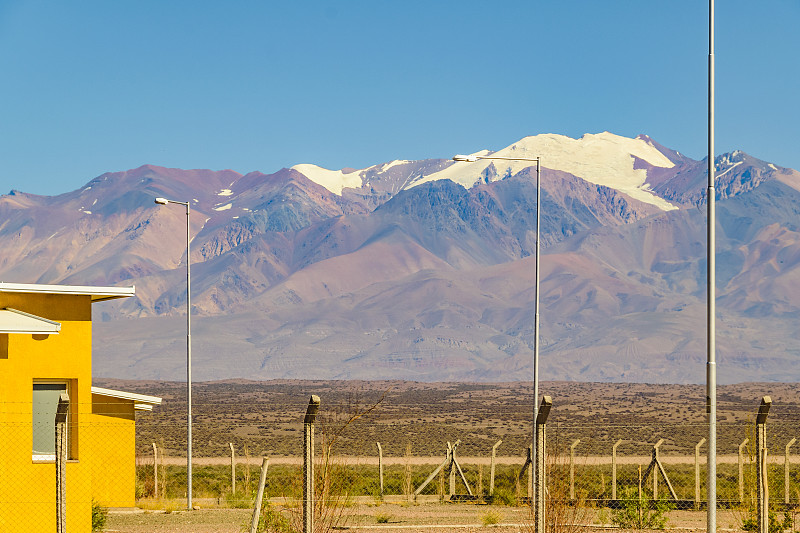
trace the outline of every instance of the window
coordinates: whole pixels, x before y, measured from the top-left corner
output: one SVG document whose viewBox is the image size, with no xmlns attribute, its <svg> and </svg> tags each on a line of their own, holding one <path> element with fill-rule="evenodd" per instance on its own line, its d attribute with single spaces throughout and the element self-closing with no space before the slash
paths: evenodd
<svg viewBox="0 0 800 533">
<path fill-rule="evenodd" d="M 32 457 L 34 461 L 55 461 L 55 416 L 59 399 L 61 394 L 68 391 L 68 382 L 33 382 L 32 423 Z M 67 422 L 67 440 L 68 444 L 67 457 L 71 457 L 69 446 L 71 439 L 69 424 Z"/>
</svg>

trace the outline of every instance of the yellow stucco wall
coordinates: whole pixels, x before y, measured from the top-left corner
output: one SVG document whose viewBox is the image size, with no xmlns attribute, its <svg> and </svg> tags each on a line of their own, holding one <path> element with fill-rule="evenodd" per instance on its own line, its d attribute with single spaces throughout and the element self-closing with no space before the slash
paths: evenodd
<svg viewBox="0 0 800 533">
<path fill-rule="evenodd" d="M 67 531 L 91 531 L 91 500 L 115 506 L 134 506 L 135 483 L 133 402 L 124 400 L 113 402 L 103 397 L 101 406 L 94 404 L 91 392 L 91 356 L 92 352 L 91 297 L 87 295 L 57 295 L 0 293 L 0 309 L 10 307 L 62 323 L 59 335 L 0 334 L 0 503 L 0 532 L 54 531 L 56 526 L 55 493 L 55 466 L 52 461 L 34 462 L 32 458 L 32 402 L 34 381 L 68 381 L 70 397 L 70 459 L 66 467 Z M 108 413 L 100 413 L 111 403 Z"/>
<path fill-rule="evenodd" d="M 94 499 L 102 505 L 109 507 L 135 507 L 135 483 L 136 479 L 135 462 L 135 414 L 133 401 L 92 394 L 93 415 L 90 429 L 91 435 L 84 440 L 84 453 L 88 453 L 92 458 L 92 487 Z"/>
</svg>

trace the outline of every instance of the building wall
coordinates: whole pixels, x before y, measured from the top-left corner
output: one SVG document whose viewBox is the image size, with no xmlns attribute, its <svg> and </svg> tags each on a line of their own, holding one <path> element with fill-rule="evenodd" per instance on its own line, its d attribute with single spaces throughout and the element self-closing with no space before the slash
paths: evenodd
<svg viewBox="0 0 800 533">
<path fill-rule="evenodd" d="M 134 401 L 92 394 L 92 421 L 87 430 L 89 434 L 85 437 L 83 451 L 92 457 L 92 488 L 93 498 L 102 505 L 108 507 L 134 507 L 136 503 L 135 498 L 136 472 L 135 467 L 135 414 Z"/>
<path fill-rule="evenodd" d="M 71 405 L 70 425 L 72 449 L 71 458 L 66 466 L 67 531 L 90 531 L 92 491 L 91 446 L 84 447 L 92 432 L 87 425 L 92 419 L 91 386 L 91 298 L 85 295 L 49 295 L 0 293 L 0 308 L 10 307 L 60 322 L 63 327 L 58 335 L 44 335 L 0 334 L 0 445 L 0 532 L 54 531 L 56 526 L 55 497 L 55 466 L 53 462 L 32 462 L 32 401 L 34 380 L 68 380 Z"/>
</svg>

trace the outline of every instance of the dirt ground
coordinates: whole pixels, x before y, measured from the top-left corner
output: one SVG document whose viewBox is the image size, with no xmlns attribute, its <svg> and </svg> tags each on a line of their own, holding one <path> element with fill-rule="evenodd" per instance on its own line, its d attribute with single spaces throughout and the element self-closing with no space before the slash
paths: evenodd
<svg viewBox="0 0 800 533">
<path fill-rule="evenodd" d="M 452 530 L 465 533 L 490 532 L 494 533 L 531 532 L 530 510 L 526 508 L 464 504 L 435 503 L 429 504 L 385 503 L 381 504 L 360 504 L 350 508 L 346 527 L 336 529 L 362 533 L 416 533 L 439 532 Z M 172 512 L 135 510 L 110 511 L 105 531 L 127 533 L 240 533 L 248 530 L 253 511 L 246 509 L 201 509 L 190 512 L 177 510 Z M 685 532 L 706 531 L 706 512 L 673 511 L 668 514 L 667 529 Z M 602 522 L 609 521 L 608 512 L 589 510 L 580 519 L 582 532 L 589 533 L 615 531 L 623 531 Z M 739 518 L 729 511 L 720 510 L 717 515 L 718 529 L 722 531 L 739 531 Z"/>
</svg>

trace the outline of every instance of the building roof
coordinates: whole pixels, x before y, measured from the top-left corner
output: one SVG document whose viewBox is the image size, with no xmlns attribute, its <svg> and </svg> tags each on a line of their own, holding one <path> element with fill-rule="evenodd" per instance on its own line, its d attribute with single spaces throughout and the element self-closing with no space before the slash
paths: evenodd
<svg viewBox="0 0 800 533">
<path fill-rule="evenodd" d="M 135 287 L 80 286 L 47 284 L 27 284 L 0 282 L 0 292 L 13 293 L 57 294 L 66 295 L 90 295 L 92 302 L 130 297 L 135 295 Z"/>
<path fill-rule="evenodd" d="M 162 398 L 158 397 L 139 394 L 92 386 L 91 389 L 91 393 L 97 395 L 110 397 L 129 400 L 133 401 L 135 409 L 151 411 L 154 405 L 160 405 L 162 402 Z"/>
<path fill-rule="evenodd" d="M 0 309 L 0 334 L 58 334 L 61 328 L 61 324 L 57 322 L 11 308 Z"/>
</svg>

